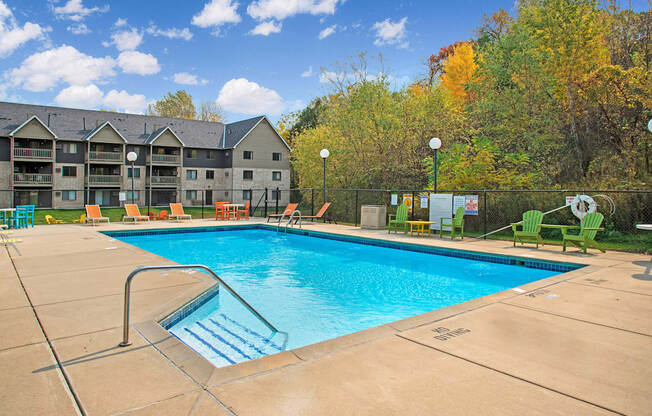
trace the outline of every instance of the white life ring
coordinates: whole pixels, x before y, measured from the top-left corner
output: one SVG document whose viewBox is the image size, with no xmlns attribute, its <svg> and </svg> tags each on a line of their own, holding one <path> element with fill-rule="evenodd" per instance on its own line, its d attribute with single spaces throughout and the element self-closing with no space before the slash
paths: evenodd
<svg viewBox="0 0 652 416">
<path fill-rule="evenodd" d="M 577 195 L 573 200 L 570 205 L 572 213 L 581 220 L 585 215 L 591 213 L 596 212 L 597 205 L 593 198 L 587 195 Z"/>
</svg>

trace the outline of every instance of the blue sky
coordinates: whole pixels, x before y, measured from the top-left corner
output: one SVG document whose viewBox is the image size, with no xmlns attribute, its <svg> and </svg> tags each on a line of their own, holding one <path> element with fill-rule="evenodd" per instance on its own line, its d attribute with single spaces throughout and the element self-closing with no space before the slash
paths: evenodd
<svg viewBox="0 0 652 416">
<path fill-rule="evenodd" d="M 345 62 L 362 51 L 374 56 L 383 53 L 385 70 L 399 85 L 423 75 L 425 58 L 453 41 L 470 39 L 483 16 L 503 7 L 513 14 L 513 0 L 404 1 L 390 0 L 195 0 L 119 1 L 97 0 L 0 0 L 0 100 L 86 108 L 103 108 L 131 112 L 143 112 L 147 104 L 172 91 L 185 88 L 198 102 L 218 101 L 230 122 L 263 113 L 276 120 L 280 114 L 301 108 L 313 98 L 324 94 L 330 86 L 324 81 L 320 67 L 336 73 L 334 62 Z M 638 9 L 647 8 L 647 0 L 635 0 L 632 5 Z M 372 75 L 380 69 L 372 58 L 369 71 Z"/>
</svg>

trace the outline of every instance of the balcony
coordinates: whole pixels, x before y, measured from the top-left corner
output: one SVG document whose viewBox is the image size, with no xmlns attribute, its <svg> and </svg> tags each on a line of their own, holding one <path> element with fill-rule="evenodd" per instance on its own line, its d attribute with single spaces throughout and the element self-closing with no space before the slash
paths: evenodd
<svg viewBox="0 0 652 416">
<path fill-rule="evenodd" d="M 30 148 L 24 148 L 16 147 L 13 151 L 14 158 L 18 159 L 41 160 L 52 160 L 53 153 L 52 149 Z"/>
<path fill-rule="evenodd" d="M 89 185 L 116 186 L 120 186 L 122 182 L 122 176 L 118 175 L 89 175 L 88 181 Z"/>
<path fill-rule="evenodd" d="M 20 173 L 14 173 L 14 185 L 52 185 L 52 174 L 42 174 Z"/>
<path fill-rule="evenodd" d="M 92 162 L 117 163 L 122 163 L 123 159 L 123 152 L 110 152 L 94 151 L 90 151 L 88 155 L 88 160 Z"/>
<path fill-rule="evenodd" d="M 172 154 L 155 154 L 148 156 L 148 162 L 151 162 L 151 164 L 176 165 L 179 165 L 181 160 L 181 156 Z"/>
<path fill-rule="evenodd" d="M 175 176 L 153 176 L 148 178 L 148 181 L 151 186 L 178 186 L 180 183 L 180 179 Z"/>
</svg>

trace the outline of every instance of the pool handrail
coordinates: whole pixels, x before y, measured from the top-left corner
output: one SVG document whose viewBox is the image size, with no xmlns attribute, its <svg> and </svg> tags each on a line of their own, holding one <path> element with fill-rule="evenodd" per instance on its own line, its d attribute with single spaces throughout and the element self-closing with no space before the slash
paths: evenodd
<svg viewBox="0 0 652 416">
<path fill-rule="evenodd" d="M 298 213 L 299 216 L 297 220 L 295 220 L 295 225 L 298 220 L 299 225 L 300 229 L 302 225 L 302 216 L 300 211 L 298 210 L 294 210 L 291 214 L 288 221 L 285 226 L 285 231 L 287 234 L 287 229 L 288 227 L 292 222 L 296 213 Z"/>
<path fill-rule="evenodd" d="M 213 271 L 205 265 L 194 264 L 188 265 L 164 265 L 146 266 L 140 267 L 132 271 L 128 276 L 125 282 L 123 329 L 123 339 L 119 346 L 124 347 L 131 345 L 129 338 L 130 295 L 131 282 L 136 275 L 143 271 L 160 270 L 174 270 L 197 269 L 201 269 L 206 272 L 221 285 L 234 297 L 272 331 L 284 333 L 278 330 L 254 308 L 247 302 L 234 290 Z"/>
</svg>

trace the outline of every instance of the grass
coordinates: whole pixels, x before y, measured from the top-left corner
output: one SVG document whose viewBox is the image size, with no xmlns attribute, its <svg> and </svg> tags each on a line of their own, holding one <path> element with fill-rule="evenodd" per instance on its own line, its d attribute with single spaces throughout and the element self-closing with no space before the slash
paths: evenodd
<svg viewBox="0 0 652 416">
<path fill-rule="evenodd" d="M 652 254 L 652 232 L 642 232 L 635 234 L 622 234 L 618 232 L 611 231 L 598 234 L 597 241 L 609 250 L 637 253 Z M 45 219 L 45 215 L 50 215 L 57 219 L 61 220 L 65 223 L 72 223 L 73 219 L 78 219 L 85 211 L 82 209 L 64 210 L 60 209 L 38 209 L 35 214 L 35 224 L 46 224 Z M 120 222 L 125 212 L 123 208 L 102 208 L 102 214 L 110 219 L 111 222 Z M 561 245 L 561 234 L 556 230 L 557 236 L 554 231 L 550 231 L 547 236 L 544 232 L 544 241 L 546 245 Z M 196 219 L 202 218 L 202 207 L 184 207 L 184 212 L 190 214 Z M 512 236 L 511 232 L 493 234 L 486 238 L 496 240 L 512 241 Z M 214 218 L 215 210 L 211 207 L 204 207 L 203 212 L 203 218 Z M 465 232 L 465 236 L 480 236 L 481 232 Z M 156 215 L 165 208 L 151 208 L 151 211 Z M 256 215 L 263 216 L 262 210 L 257 210 Z M 344 225 L 353 225 L 352 223 L 342 222 L 337 222 Z M 144 208 L 141 213 L 144 214 L 147 212 Z M 273 207 L 270 212 L 274 212 Z"/>
</svg>

